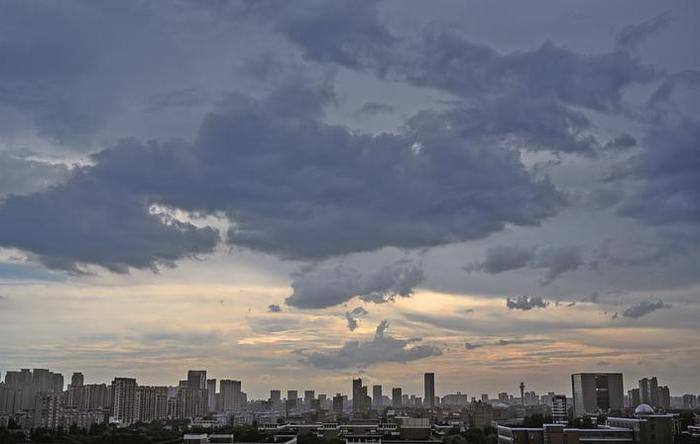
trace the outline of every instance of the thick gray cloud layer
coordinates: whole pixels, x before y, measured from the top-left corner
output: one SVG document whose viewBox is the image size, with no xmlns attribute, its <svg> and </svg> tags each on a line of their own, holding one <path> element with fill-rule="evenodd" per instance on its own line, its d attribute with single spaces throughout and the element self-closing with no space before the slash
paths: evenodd
<svg viewBox="0 0 700 444">
<path fill-rule="evenodd" d="M 382 303 L 392 300 L 397 297 L 408 297 L 412 295 L 414 288 L 420 284 L 424 278 L 423 271 L 420 265 L 406 260 L 401 260 L 395 263 L 385 266 L 374 272 L 364 275 L 353 268 L 341 265 L 330 268 L 307 268 L 294 275 L 294 280 L 291 285 L 294 293 L 285 300 L 288 305 L 300 308 L 322 308 L 341 304 L 356 296 L 367 302 Z"/>
<path fill-rule="evenodd" d="M 276 91 L 261 101 L 235 95 L 230 97 L 204 121 L 195 144 L 141 144 L 131 140 L 92 156 L 96 165 L 80 169 L 69 182 L 46 193 L 8 199 L 0 209 L 0 244 L 27 250 L 54 264 L 95 263 L 115 270 L 129 266 L 140 268 L 213 249 L 216 233 L 173 221 L 169 226 L 148 212 L 151 205 L 160 204 L 203 214 L 225 213 L 234 224 L 227 237 L 231 244 L 288 258 L 313 259 L 387 247 L 419 248 L 484 237 L 509 225 L 534 225 L 554 214 L 563 197 L 547 179 L 538 179 L 524 167 L 515 151 L 465 136 L 444 124 L 437 114 L 415 116 L 404 134 L 371 136 L 352 133 L 344 128 L 319 122 L 326 96 L 295 85 Z M 35 241 L 26 235 L 29 228 L 53 239 L 53 244 Z M 19 219 L 32 219 L 33 227 L 17 225 Z M 50 224 L 45 212 L 55 210 L 57 219 Z"/>
<path fill-rule="evenodd" d="M 645 47 L 674 29 L 670 13 L 624 27 L 596 48 L 560 39 L 499 46 L 473 30 L 429 20 L 426 27 L 396 23 L 382 2 L 307 2 L 304 7 L 278 2 L 232 3 L 202 6 L 216 12 L 214 20 L 195 6 L 71 1 L 45 8 L 26 2 L 9 1 L 0 6 L 2 29 L 0 107 L 0 135 L 20 134 L 61 143 L 60 149 L 100 150 L 99 145 L 79 146 L 124 114 L 155 116 L 200 108 L 200 113 L 170 124 L 200 129 L 181 142 L 110 141 L 134 134 L 145 138 L 132 121 L 118 121 L 105 149 L 95 153 L 83 167 L 72 169 L 0 153 L 0 246 L 17 248 L 50 267 L 81 271 L 86 264 L 96 264 L 117 272 L 174 264 L 180 259 L 213 252 L 219 244 L 317 264 L 294 275 L 294 292 L 286 303 L 305 309 L 338 305 L 355 296 L 374 303 L 409 294 L 425 278 L 419 270 L 396 264 L 374 273 L 360 273 L 350 267 L 331 268 L 322 260 L 391 247 L 412 250 L 459 243 L 515 231 L 561 221 L 563 207 L 586 203 L 586 210 L 600 211 L 590 221 L 608 236 L 609 219 L 638 231 L 639 226 L 618 216 L 636 219 L 659 245 L 635 255 L 631 240 L 615 240 L 620 247 L 585 267 L 580 247 L 517 247 L 519 233 L 507 241 L 517 246 L 489 248 L 483 260 L 467 268 L 495 275 L 510 270 L 524 271 L 490 279 L 514 280 L 534 269 L 544 285 L 564 276 L 569 284 L 591 270 L 605 274 L 606 268 L 649 267 L 684 253 L 691 259 L 700 244 L 698 114 L 692 103 L 700 77 L 692 62 L 681 71 L 648 65 Z M 248 89 L 244 76 L 232 78 L 233 65 L 216 63 L 229 57 L 228 41 L 216 46 L 213 37 L 230 38 L 229 29 L 249 26 L 254 19 L 256 42 L 245 42 L 254 61 L 244 66 L 261 87 Z M 371 116 L 394 119 L 400 127 L 388 134 L 347 127 Z M 225 233 L 193 221 L 210 214 L 229 221 L 231 229 Z M 415 107 L 402 108 L 405 91 L 432 96 Z M 591 170 L 605 174 L 607 184 L 586 177 Z M 322 71 L 321 82 L 309 81 L 304 73 Z M 196 66 L 204 75 L 171 67 Z M 619 237 L 628 229 L 617 226 L 609 237 Z M 662 280 L 687 283 L 676 274 Z M 247 95 L 227 94 L 224 90 L 245 90 Z M 387 94 L 372 94 L 371 88 L 386 88 Z M 561 235 L 554 243 L 569 243 L 569 236 Z M 552 287 L 539 289 L 553 300 Z M 594 283 L 581 294 L 600 290 Z M 470 283 L 490 276 L 472 275 Z"/>
<path fill-rule="evenodd" d="M 32 159 L 27 156 L 18 156 L 5 151 L 0 151 L 0 199 L 3 195 L 12 194 L 24 194 L 44 190 L 51 186 L 66 180 L 69 176 L 69 168 L 62 164 L 54 164 Z"/>
<path fill-rule="evenodd" d="M 367 341 L 348 341 L 340 348 L 325 352 L 315 352 L 304 358 L 303 362 L 318 368 L 331 370 L 338 369 L 362 368 L 386 362 L 397 362 L 404 363 L 442 354 L 440 349 L 431 345 L 412 345 L 421 340 L 420 338 L 400 339 L 393 337 L 386 332 L 389 326 L 388 321 L 382 321 L 377 327 L 374 337 Z"/>
</svg>

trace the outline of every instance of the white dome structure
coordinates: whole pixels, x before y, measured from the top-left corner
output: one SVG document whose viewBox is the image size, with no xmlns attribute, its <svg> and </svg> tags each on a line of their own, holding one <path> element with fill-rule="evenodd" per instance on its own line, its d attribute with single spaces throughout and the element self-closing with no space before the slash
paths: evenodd
<svg viewBox="0 0 700 444">
<path fill-rule="evenodd" d="M 655 412 L 653 408 L 649 405 L 645 403 L 641 403 L 643 404 L 638 405 L 635 410 L 635 415 L 653 415 Z"/>
</svg>

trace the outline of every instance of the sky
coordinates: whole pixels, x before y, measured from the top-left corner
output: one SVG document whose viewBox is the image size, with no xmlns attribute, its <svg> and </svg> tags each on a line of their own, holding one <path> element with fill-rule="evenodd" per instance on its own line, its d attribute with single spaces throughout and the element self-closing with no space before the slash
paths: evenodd
<svg viewBox="0 0 700 444">
<path fill-rule="evenodd" d="M 436 372 L 436 394 L 517 392 L 521 380 L 529 391 L 570 393 L 570 373 L 587 371 L 623 372 L 626 389 L 643 377 L 655 376 L 676 395 L 700 392 L 697 369 L 700 362 L 700 151 L 700 3 L 693 1 L 373 1 L 37 1 L 8 0 L 0 3 L 0 372 L 34 367 L 85 374 L 86 382 L 108 382 L 115 376 L 137 377 L 140 384 L 175 384 L 191 369 L 206 368 L 210 377 L 240 379 L 250 398 L 266 398 L 270 389 L 316 389 L 317 393 L 350 392 L 351 377 L 420 395 L 423 371 Z"/>
</svg>

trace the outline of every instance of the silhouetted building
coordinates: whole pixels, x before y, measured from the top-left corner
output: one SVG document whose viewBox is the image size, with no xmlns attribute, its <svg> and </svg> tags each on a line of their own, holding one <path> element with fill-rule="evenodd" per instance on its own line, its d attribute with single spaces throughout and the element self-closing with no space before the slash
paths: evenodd
<svg viewBox="0 0 700 444">
<path fill-rule="evenodd" d="M 223 379 L 219 381 L 219 388 L 221 396 L 222 409 L 226 412 L 237 411 L 241 409 L 243 403 L 242 400 L 241 381 Z"/>
<path fill-rule="evenodd" d="M 79 372 L 74 372 L 71 378 L 71 386 L 75 387 L 79 387 L 84 385 L 84 376 L 83 374 Z"/>
<path fill-rule="evenodd" d="M 187 376 L 187 387 L 195 389 L 206 389 L 207 374 L 206 370 L 189 370 Z"/>
<path fill-rule="evenodd" d="M 271 404 L 274 409 L 278 409 L 281 408 L 281 391 L 279 390 L 274 390 L 274 389 L 270 391 L 270 399 Z"/>
<path fill-rule="evenodd" d="M 304 397 L 303 401 L 306 408 L 310 408 L 311 406 L 312 400 L 316 399 L 315 398 L 315 391 L 313 390 L 305 390 L 304 393 Z"/>
<path fill-rule="evenodd" d="M 216 390 L 217 380 L 215 379 L 206 379 L 206 385 L 208 400 L 208 408 L 209 412 L 217 412 L 217 394 Z"/>
<path fill-rule="evenodd" d="M 656 408 L 659 406 L 658 397 L 658 381 L 656 377 L 650 378 L 644 378 L 639 381 L 639 386 L 641 403 L 647 404 L 652 406 Z"/>
<path fill-rule="evenodd" d="M 337 393 L 333 398 L 333 410 L 337 415 L 341 415 L 343 414 L 344 406 L 344 397 L 340 394 L 342 393 Z"/>
<path fill-rule="evenodd" d="M 670 390 L 668 386 L 660 386 L 658 390 L 658 397 L 659 407 L 667 410 L 671 408 L 671 403 Z"/>
<path fill-rule="evenodd" d="M 381 408 L 383 403 L 382 386 L 380 385 L 373 385 L 372 390 L 372 403 L 373 407 L 377 408 Z"/>
<path fill-rule="evenodd" d="M 402 405 L 402 389 L 399 387 L 396 387 L 392 388 L 392 406 L 395 407 L 401 407 Z"/>
<path fill-rule="evenodd" d="M 686 409 L 695 409 L 697 406 L 697 396 L 693 394 L 684 394 L 682 397 L 683 408 Z"/>
<path fill-rule="evenodd" d="M 352 385 L 352 400 L 353 412 L 360 412 L 364 411 L 364 405 L 365 401 L 366 393 L 363 394 L 362 378 L 358 378 L 353 380 Z"/>
<path fill-rule="evenodd" d="M 572 385 L 574 417 L 580 417 L 588 414 L 595 415 L 602 413 L 620 412 L 624 406 L 623 381 L 623 377 L 621 373 L 581 373 L 571 375 Z"/>
<path fill-rule="evenodd" d="M 628 396 L 629 406 L 634 408 L 640 404 L 641 404 L 640 389 L 638 388 L 634 388 L 628 391 Z"/>
<path fill-rule="evenodd" d="M 425 407 L 430 408 L 435 408 L 435 377 L 434 373 L 424 373 L 424 403 Z"/>
</svg>

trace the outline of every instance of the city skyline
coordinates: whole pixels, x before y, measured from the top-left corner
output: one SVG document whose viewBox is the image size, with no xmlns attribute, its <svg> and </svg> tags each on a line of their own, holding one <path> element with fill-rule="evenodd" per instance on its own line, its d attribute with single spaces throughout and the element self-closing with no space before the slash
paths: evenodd
<svg viewBox="0 0 700 444">
<path fill-rule="evenodd" d="M 233 380 L 231 376 L 218 377 L 205 370 L 186 370 L 185 379 L 144 383 L 132 376 L 116 375 L 104 381 L 86 380 L 84 373 L 77 371 L 72 373 L 70 379 L 54 369 L 25 368 L 4 371 L 0 375 L 0 382 L 7 383 L 8 371 L 12 376 L 15 385 L 25 372 L 45 374 L 43 386 L 61 387 L 61 391 L 68 390 L 72 386 L 110 384 L 115 380 L 134 380 L 138 386 L 153 387 L 186 387 L 209 390 L 215 386 L 214 393 L 224 393 L 231 387 L 232 393 L 245 394 L 248 401 L 282 399 L 302 400 L 306 403 L 309 396 L 316 400 L 318 395 L 326 396 L 330 402 L 334 394 L 341 394 L 352 400 L 355 393 L 359 396 L 368 396 L 372 401 L 371 406 L 374 406 L 375 395 L 378 394 L 384 399 L 392 400 L 395 393 L 400 395 L 418 399 L 425 403 L 425 393 L 432 392 L 438 399 L 447 396 L 462 395 L 473 401 L 480 400 L 484 401 L 500 399 L 503 394 L 508 394 L 510 400 L 525 403 L 531 393 L 564 395 L 569 398 L 574 397 L 573 380 L 581 375 L 608 375 L 619 376 L 620 380 L 617 386 L 625 402 L 633 407 L 639 404 L 660 405 L 660 390 L 666 390 L 671 397 L 680 400 L 686 395 L 700 397 L 700 393 L 685 393 L 678 391 L 671 391 L 667 385 L 659 385 L 657 376 L 645 377 L 636 381 L 623 382 L 622 373 L 608 372 L 587 372 L 570 374 L 571 379 L 568 390 L 557 391 L 548 386 L 534 390 L 522 381 L 510 393 L 507 387 L 502 387 L 492 394 L 477 390 L 472 393 L 457 391 L 436 391 L 435 372 L 417 373 L 413 381 L 403 381 L 403 385 L 397 385 L 391 382 L 352 376 L 352 385 L 345 381 L 347 387 L 340 387 L 335 391 L 317 390 L 316 386 L 308 383 L 304 387 L 269 386 L 266 393 L 252 393 L 249 399 L 244 380 Z M 416 384 L 420 384 L 415 392 L 405 387 L 412 387 Z M 636 389 L 639 399 L 632 398 L 632 394 Z M 649 388 L 649 381 L 653 381 L 653 388 Z M 524 393 L 525 397 L 516 395 Z M 357 405 L 358 408 L 368 407 Z"/>
<path fill-rule="evenodd" d="M 506 2 L 508 7 L 478 0 L 256 1 L 197 2 L 95 1 L 28 2 L 0 1 L 0 75 L 0 373 L 25 368 L 53 369 L 66 377 L 79 370 L 88 384 L 129 376 L 146 385 L 177 384 L 189 370 L 206 369 L 209 379 L 241 381 L 250 397 L 264 397 L 269 389 L 326 392 L 329 400 L 359 377 L 371 398 L 375 384 L 389 397 L 394 387 L 424 397 L 423 374 L 435 373 L 435 395 L 518 392 L 571 392 L 571 374 L 623 373 L 625 396 L 652 397 L 700 392 L 697 369 L 700 358 L 700 51 L 700 2 L 647 0 Z"/>
</svg>

